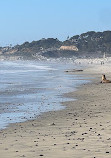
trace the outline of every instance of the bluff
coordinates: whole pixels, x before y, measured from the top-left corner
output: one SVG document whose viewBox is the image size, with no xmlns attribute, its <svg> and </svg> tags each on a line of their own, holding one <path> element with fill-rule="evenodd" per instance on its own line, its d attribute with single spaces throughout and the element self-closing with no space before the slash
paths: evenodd
<svg viewBox="0 0 111 158">
<path fill-rule="evenodd" d="M 21 45 L 17 45 L 13 47 L 0 47 L 0 57 L 19 57 L 25 59 L 41 59 L 48 58 L 71 57 L 75 56 L 76 57 L 101 57 L 105 53 L 108 55 L 106 56 L 111 56 L 111 31 L 97 32 L 93 31 L 89 31 L 80 35 L 76 35 L 64 41 L 59 41 L 58 39 L 50 38 L 46 39 L 44 38 L 38 41 L 26 42 Z"/>
</svg>

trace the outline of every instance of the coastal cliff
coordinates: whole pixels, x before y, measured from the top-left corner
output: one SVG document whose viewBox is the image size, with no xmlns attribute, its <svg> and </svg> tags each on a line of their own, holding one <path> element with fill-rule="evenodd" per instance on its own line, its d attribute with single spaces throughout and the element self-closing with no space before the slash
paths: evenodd
<svg viewBox="0 0 111 158">
<path fill-rule="evenodd" d="M 98 32 L 90 31 L 89 32 L 81 34 L 82 35 L 77 35 L 67 39 L 66 41 L 59 41 L 58 39 L 50 38 L 46 39 L 44 38 L 38 41 L 32 41 L 31 43 L 27 42 L 26 42 L 21 45 L 16 45 L 13 47 L 7 46 L 9 47 L 0 47 L 0 58 L 9 58 L 28 59 L 37 59 L 54 58 L 67 57 L 65 58 L 72 57 L 102 57 L 104 53 L 107 53 L 107 57 L 111 55 L 111 31 Z"/>
</svg>

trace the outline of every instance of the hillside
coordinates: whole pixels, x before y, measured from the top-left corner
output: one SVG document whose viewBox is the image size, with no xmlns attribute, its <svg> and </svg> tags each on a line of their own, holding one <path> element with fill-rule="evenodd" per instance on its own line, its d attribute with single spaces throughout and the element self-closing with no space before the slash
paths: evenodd
<svg viewBox="0 0 111 158">
<path fill-rule="evenodd" d="M 91 32 L 84 33 L 79 36 L 79 35 L 71 37 L 67 42 L 66 40 L 65 43 L 69 42 L 68 43 L 68 44 L 75 45 L 78 47 L 79 51 L 84 52 L 104 52 L 111 53 L 111 31 L 98 32 L 90 31 Z"/>
<path fill-rule="evenodd" d="M 66 41 L 60 41 L 56 38 L 55 40 L 54 38 L 42 39 L 38 41 L 32 41 L 31 43 L 27 42 L 26 42 L 21 45 L 17 45 L 13 47 L 0 47 L 0 57 L 17 57 L 25 59 L 39 59 L 50 58 L 69 57 L 75 56 L 78 57 L 99 57 L 103 56 L 104 52 L 109 56 L 111 55 L 111 31 L 98 32 L 90 31 L 89 32 L 81 34 L 82 35 L 77 35 L 67 39 Z"/>
</svg>

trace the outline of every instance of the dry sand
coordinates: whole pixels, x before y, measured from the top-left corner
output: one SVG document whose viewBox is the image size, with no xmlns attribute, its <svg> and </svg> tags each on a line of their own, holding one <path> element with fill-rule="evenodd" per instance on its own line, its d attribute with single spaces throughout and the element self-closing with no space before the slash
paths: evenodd
<svg viewBox="0 0 111 158">
<path fill-rule="evenodd" d="M 99 83 L 101 78 L 100 76 L 101 72 L 97 74 L 92 73 L 94 78 L 91 78 L 92 82 L 79 87 L 77 91 L 64 95 L 69 97 L 76 98 L 76 101 L 66 102 L 62 105 L 67 107 L 64 110 L 45 113 L 36 120 L 29 121 L 22 123 L 12 124 L 9 128 L 0 131 L 0 158 L 18 158 L 22 157 L 31 158 L 37 158 L 41 157 L 48 158 L 111 158 L 111 84 L 103 84 Z M 89 71 L 85 72 L 81 72 L 82 74 L 90 76 Z M 111 77 L 111 73 L 108 77 L 109 80 Z"/>
</svg>

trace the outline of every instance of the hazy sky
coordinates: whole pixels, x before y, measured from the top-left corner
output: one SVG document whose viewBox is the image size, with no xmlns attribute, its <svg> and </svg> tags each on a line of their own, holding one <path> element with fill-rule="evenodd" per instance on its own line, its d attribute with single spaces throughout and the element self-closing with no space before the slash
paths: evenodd
<svg viewBox="0 0 111 158">
<path fill-rule="evenodd" d="M 20 44 L 26 41 L 30 42 L 34 40 L 38 40 L 42 38 L 46 38 L 50 37 L 57 38 L 60 40 L 66 40 L 67 36 L 71 37 L 71 36 L 89 31 L 98 31 L 111 30 L 111 0 L 0 0 L 0 46 L 11 44 L 15 45 L 16 44 Z"/>
</svg>

